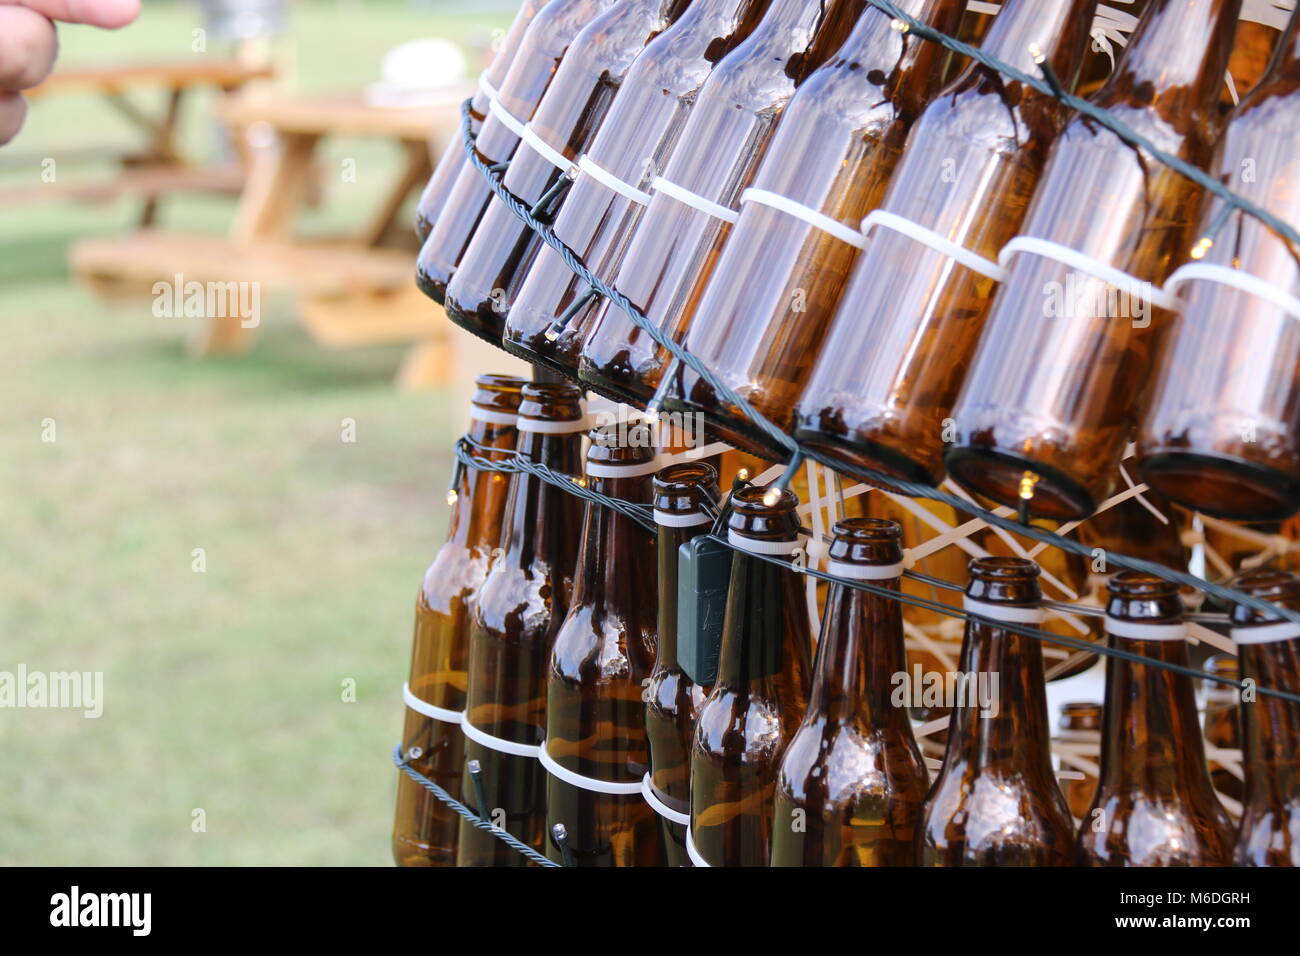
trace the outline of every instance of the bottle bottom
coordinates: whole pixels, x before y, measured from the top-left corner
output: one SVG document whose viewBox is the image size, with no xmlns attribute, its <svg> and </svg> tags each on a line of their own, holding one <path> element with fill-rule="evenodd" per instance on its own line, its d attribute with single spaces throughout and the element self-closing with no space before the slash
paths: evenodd
<svg viewBox="0 0 1300 956">
<path fill-rule="evenodd" d="M 505 314 L 497 312 L 493 301 L 471 306 L 445 295 L 445 285 L 442 303 L 449 319 L 456 325 L 490 344 L 500 347 L 502 333 L 505 321 Z"/>
<path fill-rule="evenodd" d="M 816 452 L 815 457 L 835 470 L 845 472 L 871 485 L 894 490 L 891 486 L 866 473 L 872 471 L 892 479 L 935 487 L 943 480 L 945 473 L 942 468 L 934 469 L 928 468 L 918 459 L 905 453 L 896 446 L 872 439 L 862 432 L 849 433 L 804 425 L 796 428 L 795 437 L 803 444 Z"/>
<path fill-rule="evenodd" d="M 634 406 L 643 410 L 654 395 L 654 387 L 649 387 L 631 370 L 614 366 L 596 367 L 580 360 L 577 372 L 577 378 L 580 384 L 613 401 Z"/>
<path fill-rule="evenodd" d="M 422 246 L 432 231 L 433 225 L 432 221 L 424 215 L 417 211 L 414 224 L 415 232 Z"/>
<path fill-rule="evenodd" d="M 702 415 L 704 436 L 710 441 L 722 441 L 743 452 L 773 461 L 785 461 L 791 454 L 761 428 L 746 417 L 737 406 L 720 399 L 708 384 L 696 378 L 694 384 L 686 386 L 687 398 L 678 390 L 666 396 L 663 402 L 663 411 L 679 416 Z M 737 391 L 752 407 L 784 432 L 789 433 L 792 420 L 789 409 L 783 412 L 768 401 L 762 393 Z M 686 375 L 693 379 L 693 374 L 687 371 Z"/>
<path fill-rule="evenodd" d="M 440 305 L 445 305 L 445 292 L 452 276 L 440 274 L 425 268 L 422 262 L 417 261 L 415 281 L 418 288 L 428 297 Z"/>
<path fill-rule="evenodd" d="M 545 343 L 544 335 L 530 336 L 511 335 L 511 329 L 507 325 L 498 344 L 507 352 L 535 366 L 540 366 L 560 375 L 562 381 L 578 382 L 577 355 L 552 347 L 552 343 Z M 539 344 L 537 339 L 541 339 L 543 344 Z"/>
<path fill-rule="evenodd" d="M 980 495 L 1000 505 L 1019 508 L 1022 502 L 1021 489 L 1026 473 L 1036 476 L 1032 488 L 1032 496 L 1027 499 L 1027 512 L 1034 517 L 1060 521 L 1083 520 L 1096 511 L 1098 500 L 1082 484 L 1060 470 L 1028 456 L 1014 454 L 1006 450 L 969 444 L 951 446 L 945 453 L 944 462 L 951 477 L 970 492 Z"/>
<path fill-rule="evenodd" d="M 1285 519 L 1300 509 L 1300 477 L 1248 459 L 1222 454 L 1210 454 L 1175 448 L 1142 449 L 1139 457 L 1142 477 L 1150 486 L 1174 502 L 1217 518 L 1236 521 L 1264 521 Z"/>
</svg>

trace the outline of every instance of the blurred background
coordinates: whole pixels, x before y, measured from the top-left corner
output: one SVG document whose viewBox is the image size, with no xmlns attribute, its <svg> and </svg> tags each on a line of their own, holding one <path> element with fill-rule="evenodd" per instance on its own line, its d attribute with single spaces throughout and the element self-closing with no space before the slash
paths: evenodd
<svg viewBox="0 0 1300 956">
<path fill-rule="evenodd" d="M 435 130 L 435 149 L 457 128 L 458 104 L 515 10 L 513 0 L 293 0 L 282 4 L 145 0 L 141 19 L 117 34 L 61 25 L 57 75 L 33 95 L 26 128 L 0 155 L 0 504 L 5 544 L 0 584 L 0 671 L 103 671 L 103 716 L 89 720 L 78 710 L 0 708 L 0 864 L 388 864 L 395 775 L 389 756 L 400 731 L 414 597 L 423 572 L 446 531 L 450 446 L 464 423 L 447 324 L 426 300 L 413 300 L 413 203 L 424 180 L 410 129 Z M 248 279 L 259 285 L 260 324 L 232 342 L 206 318 L 176 314 L 177 297 L 151 283 L 183 274 L 186 282 Z M 438 47 L 393 48 L 424 37 L 452 40 L 464 62 Z M 309 276 L 318 241 L 340 266 Z M 286 143 L 301 147 L 286 165 Z"/>
</svg>

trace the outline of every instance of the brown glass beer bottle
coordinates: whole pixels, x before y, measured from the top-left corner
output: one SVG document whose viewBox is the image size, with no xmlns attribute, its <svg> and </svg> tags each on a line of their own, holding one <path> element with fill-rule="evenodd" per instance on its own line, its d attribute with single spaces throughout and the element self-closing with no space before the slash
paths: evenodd
<svg viewBox="0 0 1300 956">
<path fill-rule="evenodd" d="M 727 537 L 734 549 L 717 678 L 698 715 L 691 748 L 691 823 L 686 846 L 696 866 L 768 866 L 773 825 L 773 788 L 782 755 L 806 708 L 811 640 L 803 584 L 797 572 L 759 556 L 791 557 L 800 546 L 797 495 L 784 490 L 773 505 L 764 504 L 766 489 L 750 486 L 732 494 Z"/>
<path fill-rule="evenodd" d="M 551 0 L 536 16 L 523 35 L 520 46 L 479 130 L 475 146 L 479 158 L 490 166 L 509 161 L 519 145 L 522 131 L 550 86 L 571 42 L 594 18 L 612 6 L 616 0 Z M 421 290 L 438 303 L 444 303 L 446 289 L 493 195 L 486 178 L 467 162 L 456 178 L 417 259 L 416 278 Z"/>
<path fill-rule="evenodd" d="M 680 547 L 697 536 L 708 532 L 713 520 L 704 509 L 720 501 L 716 469 L 704 462 L 684 462 L 666 466 L 656 474 L 653 487 L 657 542 L 658 615 L 657 620 L 657 651 L 653 670 L 644 694 L 646 730 L 650 756 L 650 773 L 643 781 L 646 800 L 660 816 L 660 829 L 667 865 L 676 867 L 690 866 L 685 840 L 690 808 L 690 748 L 696 717 L 709 689 L 688 677 L 678 658 L 678 560 Z"/>
<path fill-rule="evenodd" d="M 551 85 L 524 131 L 523 146 L 515 152 L 503 181 L 504 188 L 547 218 L 555 214 L 566 197 L 553 191 L 571 184 L 578 157 L 589 145 L 615 99 L 629 66 L 651 38 L 673 22 L 689 0 L 618 0 L 574 39 Z M 503 203 L 494 197 L 489 203 L 447 289 L 445 305 L 452 320 L 485 339 L 499 343 L 508 308 L 543 241 Z"/>
<path fill-rule="evenodd" d="M 1127 659 L 1108 657 L 1099 786 L 1079 831 L 1080 863 L 1096 866 L 1191 866 L 1231 864 L 1233 848 L 1232 824 L 1215 795 L 1208 771 L 1191 679 L 1184 674 Z M 1111 577 L 1105 623 L 1113 647 L 1166 663 L 1187 667 L 1186 631 L 1177 586 L 1145 572 L 1123 571 Z"/>
<path fill-rule="evenodd" d="M 564 850 L 553 838 L 555 824 L 564 825 L 571 866 L 655 866 L 661 863 L 657 816 L 642 796 L 641 781 L 650 766 L 642 694 L 655 662 L 657 599 L 654 535 L 634 520 L 600 503 L 587 503 L 573 591 L 568 613 L 556 636 L 547 671 L 547 736 L 539 756 L 547 772 L 547 856 L 564 863 Z M 649 504 L 657 454 L 648 427 L 623 423 L 593 429 L 586 459 L 585 481 L 593 491 L 638 504 Z"/>
<path fill-rule="evenodd" d="M 579 161 L 579 174 L 566 196 L 553 225 L 555 233 L 603 281 L 612 282 L 630 236 L 648 203 L 650 182 L 667 161 L 706 78 L 715 65 L 755 29 L 770 0 L 695 0 L 678 21 L 650 42 L 631 66 L 613 106 L 586 154 Z M 555 250 L 543 244 L 509 307 L 502 343 L 507 350 L 576 378 L 579 350 L 599 305 Z"/>
<path fill-rule="evenodd" d="M 545 733 L 546 700 L 545 670 L 553 639 L 569 607 L 582 511 L 581 498 L 521 471 L 512 477 L 500 549 L 477 596 L 471 621 L 466 709 L 462 722 L 467 762 L 476 761 L 482 772 L 478 784 L 465 773 L 461 800 L 475 812 L 540 850 L 544 823 L 544 771 L 537 758 Z M 519 409 L 517 455 L 565 474 L 578 475 L 581 470 L 581 443 L 586 423 L 579 390 L 569 385 L 529 383 L 523 387 Z M 457 866 L 523 865 L 525 859 L 495 836 L 460 821 Z"/>
<path fill-rule="evenodd" d="M 1019 235 L 1003 246 L 998 259 L 1006 274 L 995 297 L 978 348 L 952 414 L 958 440 L 947 449 L 944 461 L 955 480 L 1003 505 L 1026 505 L 1031 514 L 1068 521 L 1089 515 L 1117 488 L 1119 463 L 1131 434 L 1161 334 L 1177 302 L 1160 287 L 1186 245 L 1202 189 L 1082 115 L 1057 138 Z M 1151 0 L 1114 76 L 1092 100 L 1170 153 L 1204 167 L 1218 126 L 1217 100 L 1241 0 Z"/>
<path fill-rule="evenodd" d="M 613 285 L 670 337 L 684 329 L 736 216 L 740 193 L 750 184 L 795 89 L 844 42 L 866 0 L 775 0 L 751 36 L 718 64 L 706 81 L 665 167 L 652 182 L 651 199 L 630 240 Z M 595 390 L 617 400 L 644 405 L 656 389 L 665 359 L 659 348 L 616 306 L 604 301 L 584 344 L 578 377 Z"/>
<path fill-rule="evenodd" d="M 1239 692 L 1236 687 L 1212 681 L 1205 681 L 1205 710 L 1203 724 L 1204 739 L 1207 746 L 1221 750 L 1241 750 L 1242 744 L 1239 705 Z M 1243 794 L 1243 780 L 1211 755 L 1208 762 L 1212 784 L 1216 792 L 1239 802 Z M 1234 681 L 1239 680 L 1238 658 L 1229 654 L 1215 654 L 1206 661 L 1204 667 L 1207 672 Z"/>
<path fill-rule="evenodd" d="M 716 375 L 776 425 L 789 429 L 792 408 L 863 240 L 857 226 L 865 214 L 879 205 L 914 121 L 939 87 L 945 49 L 895 28 L 888 15 L 869 5 L 836 55 L 800 85 L 785 113 L 750 187 L 741 193 L 739 214 L 685 331 L 684 345 Z M 669 397 L 663 407 L 704 411 L 712 433 L 723 440 L 758 451 L 771 446 L 758 429 L 689 369 L 682 369 L 681 398 Z M 965 5 L 961 0 L 906 0 L 898 9 L 948 34 L 955 29 Z"/>
<path fill-rule="evenodd" d="M 1101 703 L 1076 701 L 1063 704 L 1056 739 L 1073 754 L 1095 767 L 1096 756 L 1100 749 L 1100 732 L 1103 709 Z M 1082 775 L 1066 779 L 1061 787 L 1075 822 L 1082 820 L 1091 806 L 1097 785 L 1096 773 L 1076 763 L 1062 759 L 1061 764 L 1063 769 Z"/>
<path fill-rule="evenodd" d="M 782 403 L 798 398 L 796 412 L 782 416 L 783 425 L 794 420 L 798 437 L 849 470 L 864 467 L 934 486 L 943 481 L 943 449 L 956 436 L 950 422 L 952 405 L 975 350 L 1000 272 L 995 261 L 1001 246 L 1017 232 L 1065 112 L 1053 99 L 975 62 L 929 106 L 913 128 L 906 151 L 880 207 L 866 222 L 871 231 L 853 269 L 824 336 L 784 351 Z M 981 49 L 1029 73 L 1036 74 L 1035 52 L 1049 63 L 1065 85 L 1073 82 L 1083 55 L 1095 0 L 1009 0 L 996 16 Z"/>
<path fill-rule="evenodd" d="M 782 759 L 776 783 L 771 866 L 901 866 L 915 863 L 915 838 L 930 780 L 908 718 L 909 699 L 898 695 L 900 678 L 907 676 L 902 627 L 902 607 L 899 600 L 832 583 L 821 628 L 807 710 Z M 901 527 L 894 521 L 857 517 L 836 523 L 829 553 L 828 572 L 897 591 L 902 570 Z"/>
<path fill-rule="evenodd" d="M 1163 351 L 1152 395 L 1138 434 L 1142 478 L 1178 503 L 1218 517 L 1239 520 L 1280 520 L 1300 507 L 1300 322 L 1300 260 L 1286 241 L 1252 216 L 1233 212 L 1207 251 L 1202 241 L 1192 252 L 1205 256 L 1178 269 L 1167 284 L 1187 301 Z M 1238 193 L 1290 223 L 1300 222 L 1300 129 L 1300 34 L 1294 14 L 1270 73 L 1230 118 L 1214 168 L 1217 176 Z M 1205 230 L 1225 213 L 1222 200 L 1211 198 L 1201 221 Z"/>
<path fill-rule="evenodd" d="M 1053 773 L 1040 639 L 1000 627 L 995 621 L 1036 627 L 1041 621 L 1039 568 L 1031 561 L 1016 557 L 990 557 L 971 560 L 964 604 L 967 612 L 989 620 L 969 619 L 963 644 L 952 709 L 943 764 L 928 797 L 918 841 L 918 863 L 929 866 L 1065 866 L 1074 862 L 1074 834 L 1070 812 Z"/>
<path fill-rule="evenodd" d="M 549 0 L 524 0 L 491 63 L 481 76 L 470 106 L 471 129 L 476 138 L 488 114 L 491 101 L 504 81 L 529 25 Z M 422 245 L 427 239 L 461 170 L 468 164 L 459 134 L 453 135 L 448 143 L 419 199 L 416 215 L 416 233 Z"/>
<path fill-rule="evenodd" d="M 448 497 L 452 508 L 447 537 L 424 576 L 417 602 L 409 681 L 402 691 L 407 706 L 402 746 L 413 768 L 454 794 L 459 792 L 464 762 L 464 741 L 459 725 L 465 703 L 469 618 L 474 598 L 487 573 L 493 548 L 498 545 L 509 483 L 504 472 L 464 468 Z M 449 866 L 454 865 L 459 816 L 404 774 L 399 774 L 392 848 L 395 862 L 402 866 Z M 477 377 L 468 434 L 477 455 L 494 461 L 506 458 L 516 445 L 515 421 L 523 380 L 497 374 Z"/>
<path fill-rule="evenodd" d="M 1259 687 L 1300 694 L 1300 626 L 1238 604 L 1232 609 L 1233 637 L 1238 647 L 1241 675 L 1254 683 L 1253 699 L 1241 701 L 1245 787 L 1235 861 L 1240 866 L 1300 866 L 1300 703 L 1257 692 Z M 1267 571 L 1244 575 L 1235 582 L 1237 589 L 1291 610 L 1300 610 L 1300 578 L 1289 572 Z"/>
</svg>

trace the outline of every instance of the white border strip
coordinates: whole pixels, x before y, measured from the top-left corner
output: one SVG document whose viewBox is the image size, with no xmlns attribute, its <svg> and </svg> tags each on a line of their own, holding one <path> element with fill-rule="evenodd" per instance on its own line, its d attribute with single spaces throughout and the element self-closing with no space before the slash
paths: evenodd
<svg viewBox="0 0 1300 956">
<path fill-rule="evenodd" d="M 522 139 L 526 125 L 514 116 L 502 105 L 498 99 L 492 99 L 489 106 L 491 112 L 511 133 Z"/>
<path fill-rule="evenodd" d="M 607 462 L 587 462 L 585 466 L 587 476 L 592 477 L 615 478 L 626 478 L 639 477 L 656 473 L 661 467 L 661 463 L 657 457 L 649 462 L 623 465 Z"/>
<path fill-rule="evenodd" d="M 485 423 L 512 426 L 517 424 L 518 417 L 517 413 L 486 408 L 480 405 L 472 404 L 471 409 L 471 417 Z"/>
<path fill-rule="evenodd" d="M 472 725 L 468 719 L 467 715 L 462 715 L 461 725 L 462 730 L 467 738 L 488 748 L 499 752 L 522 757 L 537 758 L 542 748 L 536 745 L 528 745 L 502 739 L 488 734 Z"/>
<path fill-rule="evenodd" d="M 883 209 L 876 209 L 862 220 L 861 227 L 864 238 L 876 225 L 892 230 L 930 247 L 974 271 L 998 282 L 1005 281 L 1006 271 L 1003 265 L 994 262 L 909 219 Z"/>
<path fill-rule="evenodd" d="M 756 188 L 746 188 L 740 198 L 741 205 L 750 202 L 767 206 L 802 220 L 812 226 L 858 249 L 862 249 L 865 244 L 865 236 L 857 230 L 821 212 L 780 194 L 768 190 Z"/>
<path fill-rule="evenodd" d="M 1027 607 L 980 601 L 967 595 L 963 595 L 963 607 L 965 611 L 982 617 L 1011 623 L 1038 624 L 1044 620 L 1046 614 L 1042 608 Z"/>
<path fill-rule="evenodd" d="M 524 126 L 520 138 L 533 149 L 540 156 L 563 173 L 567 173 L 573 168 L 575 164 L 543 140 L 532 126 L 530 123 Z"/>
<path fill-rule="evenodd" d="M 420 714 L 442 722 L 459 724 L 463 722 L 463 711 L 454 711 L 431 704 L 419 698 L 411 691 L 408 682 L 403 684 L 402 692 L 404 702 L 408 708 Z"/>
<path fill-rule="evenodd" d="M 647 772 L 643 777 L 641 783 L 641 792 L 646 802 L 658 815 L 671 822 L 690 827 L 690 815 L 675 810 L 665 804 L 654 789 L 651 778 L 651 774 Z"/>
<path fill-rule="evenodd" d="M 721 220 L 733 224 L 738 220 L 738 212 L 710 200 L 663 177 L 656 176 L 650 187 L 656 192 L 660 192 L 680 202 Z"/>
<path fill-rule="evenodd" d="M 875 581 L 891 580 L 900 577 L 904 569 L 904 563 L 886 565 L 866 564 L 859 564 L 832 559 L 828 561 L 827 572 L 835 576 L 858 580 Z"/>
<path fill-rule="evenodd" d="M 1233 641 L 1238 645 L 1272 643 L 1300 638 L 1300 624 L 1288 620 L 1260 625 L 1233 627 L 1230 632 Z"/>
<path fill-rule="evenodd" d="M 586 415 L 577 419 L 560 421 L 550 420 L 540 420 L 521 416 L 517 417 L 516 426 L 518 430 L 543 434 L 570 434 L 589 430 L 589 419 Z"/>
<path fill-rule="evenodd" d="M 486 70 L 478 76 L 478 88 L 489 98 L 489 107 L 499 99 L 499 90 L 491 84 L 487 77 Z"/>
<path fill-rule="evenodd" d="M 694 527 L 711 523 L 715 520 L 702 512 L 686 513 L 674 513 L 655 509 L 654 518 L 656 524 L 663 527 L 673 527 L 677 528 Z"/>
<path fill-rule="evenodd" d="M 642 781 L 622 783 L 601 780 L 580 775 L 563 767 L 550 756 L 544 743 L 539 750 L 537 757 L 544 768 L 554 777 L 577 788 L 591 792 L 616 795 L 642 794 Z"/>
<path fill-rule="evenodd" d="M 583 154 L 577 161 L 578 168 L 609 189 L 640 205 L 648 205 L 652 198 L 650 194 L 624 181 L 599 165 L 587 154 Z"/>
<path fill-rule="evenodd" d="M 1168 311 L 1179 312 L 1182 306 L 1181 300 L 1163 289 L 1079 251 L 1043 238 L 1021 235 L 1010 239 L 998 254 L 998 262 L 1005 270 L 1008 261 L 1018 253 L 1023 252 L 1054 260 L 1100 279 L 1131 295 L 1139 294 L 1153 305 Z"/>
<path fill-rule="evenodd" d="M 691 829 L 688 824 L 686 836 L 686 847 L 688 856 L 696 867 L 711 868 L 712 866 L 699 852 L 695 846 Z"/>
<path fill-rule="evenodd" d="M 1166 281 L 1164 289 L 1172 295 L 1179 286 L 1188 281 L 1204 280 L 1232 287 L 1269 302 L 1279 308 L 1293 318 L 1300 319 L 1300 299 L 1248 272 L 1213 263 L 1194 262 L 1185 264 L 1174 271 Z"/>
<path fill-rule="evenodd" d="M 749 538 L 736 532 L 732 529 L 728 529 L 727 539 L 729 544 L 736 548 L 756 554 L 780 556 L 790 556 L 799 548 L 801 543 L 798 538 L 786 541 L 763 541 Z"/>
<path fill-rule="evenodd" d="M 1107 615 L 1105 619 L 1105 631 L 1111 635 L 1123 638 L 1139 640 L 1165 640 L 1169 641 L 1186 640 L 1188 632 L 1187 623 L 1167 624 L 1151 624 L 1118 619 Z"/>
</svg>

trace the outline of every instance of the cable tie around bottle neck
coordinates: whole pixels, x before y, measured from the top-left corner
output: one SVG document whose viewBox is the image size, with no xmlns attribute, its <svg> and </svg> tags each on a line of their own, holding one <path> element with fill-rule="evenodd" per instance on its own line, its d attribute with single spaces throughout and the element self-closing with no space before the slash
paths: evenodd
<svg viewBox="0 0 1300 956">
<path fill-rule="evenodd" d="M 1045 613 L 1042 608 L 1012 605 L 979 600 L 963 594 L 963 607 L 966 612 L 982 617 L 1010 623 L 1031 624 L 1039 624 L 1045 619 Z"/>
<path fill-rule="evenodd" d="M 1137 622 L 1120 619 L 1107 615 L 1105 619 L 1105 631 L 1114 636 L 1134 640 L 1149 640 L 1172 641 L 1186 640 L 1188 632 L 1187 623 L 1164 624 Z"/>
<path fill-rule="evenodd" d="M 741 204 L 752 203 L 767 206 L 797 218 L 830 235 L 860 250 L 864 247 L 866 239 L 863 233 L 819 211 L 790 198 L 768 190 L 756 188 L 747 188 L 740 197 Z"/>
<path fill-rule="evenodd" d="M 525 128 L 525 123 L 516 118 L 506 107 L 502 105 L 498 98 L 493 98 L 489 105 L 490 112 L 512 133 L 517 137 L 523 139 Z"/>
<path fill-rule="evenodd" d="M 641 792 L 646 802 L 658 815 L 671 822 L 686 826 L 690 825 L 690 815 L 673 809 L 665 803 L 663 798 L 654 788 L 650 773 L 646 772 L 641 781 Z"/>
<path fill-rule="evenodd" d="M 540 434 L 569 434 L 588 431 L 589 427 L 589 418 L 585 415 L 577 419 L 567 420 L 544 420 L 518 416 L 516 424 L 517 429 L 522 432 L 532 432 Z"/>
<path fill-rule="evenodd" d="M 1231 628 L 1231 637 L 1237 645 L 1272 643 L 1300 638 L 1300 624 L 1287 621 L 1276 622 L 1250 626 L 1240 626 Z"/>
<path fill-rule="evenodd" d="M 712 524 L 714 519 L 703 511 L 680 513 L 682 512 L 671 512 L 655 509 L 654 514 L 654 520 L 656 524 L 662 527 L 678 528 L 691 527 Z"/>
<path fill-rule="evenodd" d="M 1164 290 L 1174 296 L 1178 287 L 1189 281 L 1207 281 L 1231 287 L 1268 302 L 1294 319 L 1300 320 L 1300 299 L 1249 272 L 1214 263 L 1194 262 L 1182 265 L 1165 281 Z"/>
<path fill-rule="evenodd" d="M 753 554 L 789 557 L 800 549 L 802 542 L 800 538 L 776 541 L 754 539 L 736 532 L 729 528 L 727 532 L 727 538 L 728 544 L 736 548 Z"/>
<path fill-rule="evenodd" d="M 588 461 L 585 466 L 587 476 L 602 478 L 630 478 L 639 477 L 656 473 L 661 467 L 661 463 L 657 457 L 647 462 L 641 462 L 622 464 L 611 462 L 596 462 Z"/>
<path fill-rule="evenodd" d="M 930 229 L 902 216 L 883 209 L 877 209 L 870 213 L 862 220 L 861 230 L 864 237 L 878 226 L 901 234 L 931 248 L 975 272 L 999 282 L 1005 281 L 1006 271 L 1004 267 L 976 253 Z"/>
<path fill-rule="evenodd" d="M 871 581 L 884 581 L 898 578 L 903 574 L 904 566 L 902 562 L 887 565 L 873 564 L 860 564 L 832 559 L 828 562 L 827 573 L 839 577 L 858 580 Z"/>
<path fill-rule="evenodd" d="M 694 866 L 705 868 L 713 866 L 700 853 L 694 843 L 692 829 L 688 826 L 686 837 L 686 847 L 688 855 Z"/>
<path fill-rule="evenodd" d="M 1053 260 L 1099 279 L 1133 296 L 1141 298 L 1153 305 L 1166 311 L 1179 312 L 1182 306 L 1181 300 L 1150 282 L 1143 280 L 1087 254 L 1050 240 L 1032 236 L 1020 235 L 1009 240 L 999 252 L 998 263 L 1005 270 L 1011 258 L 1021 253 L 1025 253 Z"/>
<path fill-rule="evenodd" d="M 609 189 L 640 205 L 648 205 L 652 198 L 650 194 L 628 183 L 602 167 L 589 157 L 587 153 L 578 158 L 578 168 Z"/>
<path fill-rule="evenodd" d="M 459 724 L 463 723 L 463 712 L 450 710 L 427 702 L 418 697 L 409 689 L 409 682 L 403 684 L 402 692 L 404 702 L 407 707 L 423 715 L 442 722 Z"/>
<path fill-rule="evenodd" d="M 483 423 L 511 426 L 516 426 L 519 417 L 516 412 L 488 408 L 477 404 L 472 404 L 471 417 Z"/>
<path fill-rule="evenodd" d="M 477 83 L 478 87 L 488 99 L 489 103 L 489 107 L 499 99 L 499 90 L 488 80 L 486 70 L 479 75 Z"/>
<path fill-rule="evenodd" d="M 640 780 L 633 782 L 621 782 L 607 781 L 578 774 L 562 766 L 551 757 L 544 742 L 537 755 L 543 767 L 553 776 L 562 781 L 582 790 L 610 795 L 642 794 L 642 784 Z"/>
<path fill-rule="evenodd" d="M 652 191 L 664 194 L 683 204 L 690 206 L 712 217 L 733 224 L 738 220 L 739 213 L 660 176 L 656 176 L 651 185 Z"/>
<path fill-rule="evenodd" d="M 465 713 L 460 721 L 462 730 L 467 738 L 489 749 L 510 755 L 537 759 L 542 748 L 537 745 L 530 745 L 507 740 L 493 736 L 473 726 Z"/>
<path fill-rule="evenodd" d="M 530 123 L 524 126 L 521 135 L 521 139 L 546 161 L 557 168 L 562 173 L 567 173 L 574 167 L 574 163 L 544 140 Z"/>
</svg>

